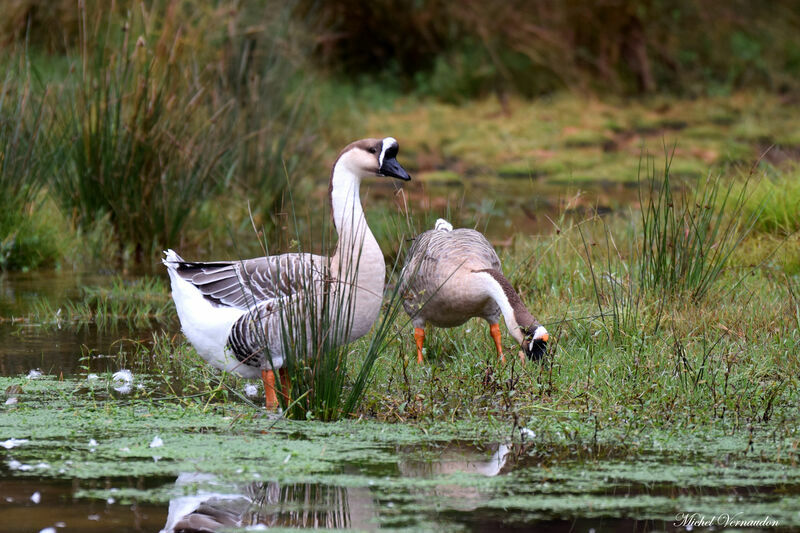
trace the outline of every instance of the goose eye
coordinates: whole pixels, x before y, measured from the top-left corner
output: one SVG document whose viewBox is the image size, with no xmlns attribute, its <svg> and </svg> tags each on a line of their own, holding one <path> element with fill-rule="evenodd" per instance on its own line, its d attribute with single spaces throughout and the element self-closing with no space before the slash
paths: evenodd
<svg viewBox="0 0 800 533">
<path fill-rule="evenodd" d="M 373 147 L 370 147 L 368 150 L 368 152 L 372 154 L 376 154 L 377 152 L 377 148 Z"/>
</svg>

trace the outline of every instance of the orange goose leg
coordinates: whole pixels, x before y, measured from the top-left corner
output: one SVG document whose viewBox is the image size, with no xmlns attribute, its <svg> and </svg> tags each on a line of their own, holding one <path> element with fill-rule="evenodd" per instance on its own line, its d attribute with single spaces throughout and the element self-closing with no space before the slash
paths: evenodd
<svg viewBox="0 0 800 533">
<path fill-rule="evenodd" d="M 414 328 L 414 336 L 417 348 L 417 359 L 419 364 L 422 364 L 423 360 L 423 353 L 422 351 L 424 342 L 425 334 L 425 330 L 422 328 Z"/>
<path fill-rule="evenodd" d="M 273 370 L 266 370 L 262 369 L 262 380 L 264 385 L 265 395 L 265 406 L 267 410 L 274 410 L 277 408 L 278 404 L 275 388 L 275 378 Z"/>
<path fill-rule="evenodd" d="M 490 325 L 490 333 L 495 343 L 497 353 L 501 360 L 501 362 L 505 363 L 505 357 L 503 353 L 501 339 L 501 334 L 498 322 Z"/>
</svg>

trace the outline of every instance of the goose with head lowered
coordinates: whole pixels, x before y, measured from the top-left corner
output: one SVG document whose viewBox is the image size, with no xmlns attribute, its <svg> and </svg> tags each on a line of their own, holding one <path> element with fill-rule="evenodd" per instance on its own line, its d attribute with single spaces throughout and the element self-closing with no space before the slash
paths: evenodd
<svg viewBox="0 0 800 533">
<path fill-rule="evenodd" d="M 329 193 L 334 224 L 339 237 L 335 251 L 331 257 L 304 253 L 290 253 L 237 261 L 207 262 L 186 261 L 172 250 L 167 250 L 163 261 L 169 272 L 173 297 L 183 332 L 199 354 L 214 367 L 251 379 L 261 377 L 264 383 L 266 408 L 277 408 L 274 371 L 279 370 L 282 393 L 289 390 L 284 366 L 287 347 L 302 336 L 315 335 L 314 323 L 324 322 L 323 316 L 307 316 L 308 312 L 328 315 L 326 324 L 337 324 L 345 331 L 326 331 L 339 344 L 346 344 L 363 336 L 370 330 L 380 311 L 385 279 L 384 255 L 366 222 L 360 198 L 361 179 L 369 177 L 389 177 L 410 181 L 409 175 L 397 161 L 398 143 L 393 137 L 380 139 L 365 139 L 351 143 L 342 151 L 333 166 L 330 178 Z M 297 357 L 309 357 L 308 352 Z"/>
<path fill-rule="evenodd" d="M 530 313 L 502 271 L 500 261 L 493 247 L 483 235 L 475 230 L 462 228 L 454 230 L 449 222 L 439 218 L 434 228 L 417 236 L 410 247 L 401 275 L 404 307 L 415 328 L 414 333 L 417 349 L 418 362 L 422 363 L 425 328 L 428 324 L 445 328 L 459 326 L 472 317 L 484 318 L 490 324 L 490 334 L 494 340 L 498 356 L 504 361 L 499 323 L 501 313 L 511 335 L 521 346 L 525 357 L 538 361 L 546 352 L 546 344 L 549 339 L 549 333 Z"/>
</svg>

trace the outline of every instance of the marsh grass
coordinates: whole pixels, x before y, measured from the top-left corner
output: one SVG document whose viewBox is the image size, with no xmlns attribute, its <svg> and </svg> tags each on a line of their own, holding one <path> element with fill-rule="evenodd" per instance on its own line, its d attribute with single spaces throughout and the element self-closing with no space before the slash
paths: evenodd
<svg viewBox="0 0 800 533">
<path fill-rule="evenodd" d="M 161 22 L 160 34 L 153 30 L 154 21 L 142 16 L 131 15 L 119 29 L 109 13 L 88 13 L 82 8 L 80 62 L 74 79 L 67 80 L 63 97 L 57 109 L 63 137 L 53 140 L 61 148 L 63 167 L 53 177 L 52 188 L 67 212 L 71 213 L 77 226 L 84 227 L 96 218 L 107 214 L 120 247 L 133 245 L 139 262 L 159 244 L 174 243 L 194 204 L 203 200 L 212 189 L 219 161 L 228 140 L 214 116 L 205 113 L 203 88 L 199 80 L 187 79 L 189 72 L 176 60 L 183 52 L 180 43 L 181 33 L 174 14 Z M 215 113 L 220 115 L 226 107 L 221 106 Z"/>
<path fill-rule="evenodd" d="M 577 226 L 583 247 L 597 309 L 596 321 L 601 324 L 605 336 L 610 343 L 618 348 L 622 348 L 632 355 L 641 350 L 645 342 L 646 330 L 644 322 L 645 293 L 640 280 L 636 278 L 636 273 L 622 256 L 617 246 L 614 236 L 604 220 L 599 219 L 603 231 L 602 236 L 605 240 L 590 248 L 580 225 Z M 654 318 L 652 332 L 658 329 L 661 318 L 659 311 Z"/>
<path fill-rule="evenodd" d="M 68 301 L 56 308 L 46 299 L 38 300 L 28 318 L 30 322 L 58 326 L 71 324 L 78 325 L 94 322 L 99 328 L 111 327 L 121 322 L 137 327 L 151 326 L 155 323 L 167 323 L 175 318 L 174 308 L 170 300 L 166 285 L 161 278 L 145 277 L 129 280 L 116 276 L 109 287 L 82 287 L 81 296 L 77 301 Z"/>
<path fill-rule="evenodd" d="M 35 267 L 53 261 L 58 252 L 58 247 L 52 236 L 40 222 L 37 215 L 45 200 L 41 192 L 53 163 L 53 153 L 45 146 L 44 139 L 45 133 L 51 124 L 51 117 L 47 110 L 47 104 L 50 98 L 47 90 L 38 88 L 32 76 L 24 53 L 14 57 L 20 62 L 19 66 L 12 61 L 3 69 L 0 85 L 0 196 L 3 200 L 3 206 L 0 210 L 0 270 Z"/>
<path fill-rule="evenodd" d="M 782 235 L 790 235 L 800 230 L 800 167 L 796 164 L 788 168 L 782 169 L 767 168 L 764 177 L 752 193 L 748 196 L 744 206 L 745 213 L 756 218 L 754 229 L 761 232 Z M 739 191 L 747 185 L 737 183 L 734 190 Z"/>
<path fill-rule="evenodd" d="M 641 225 L 642 231 L 641 255 L 638 259 L 641 283 L 649 290 L 674 295 L 686 293 L 695 301 L 702 299 L 709 291 L 724 269 L 731 255 L 752 229 L 762 209 L 746 213 L 745 208 L 751 193 L 748 187 L 752 173 L 740 188 L 721 175 L 711 176 L 696 185 L 678 189 L 670 176 L 671 155 L 667 155 L 662 176 L 658 180 L 654 164 L 647 158 L 646 181 L 640 184 Z"/>
<path fill-rule="evenodd" d="M 438 331 L 429 346 L 425 366 L 408 362 L 414 346 L 410 330 L 397 323 L 395 340 L 388 346 L 363 406 L 366 413 L 388 421 L 447 420 L 500 417 L 534 429 L 539 418 L 557 413 L 582 413 L 597 418 L 598 428 L 614 426 L 643 428 L 723 422 L 736 430 L 746 430 L 751 420 L 795 420 L 796 374 L 799 340 L 794 277 L 774 278 L 769 269 L 749 268 L 745 279 L 738 268 L 724 268 L 715 273 L 715 298 L 676 298 L 670 287 L 649 288 L 640 277 L 641 244 L 639 219 L 617 215 L 570 222 L 565 216 L 555 221 L 560 231 L 547 236 L 527 237 L 519 235 L 501 256 L 511 281 L 529 308 L 551 332 L 547 358 L 540 364 L 519 365 L 514 357 L 504 366 L 494 356 L 494 350 L 482 324 L 475 319 L 462 327 Z"/>
</svg>

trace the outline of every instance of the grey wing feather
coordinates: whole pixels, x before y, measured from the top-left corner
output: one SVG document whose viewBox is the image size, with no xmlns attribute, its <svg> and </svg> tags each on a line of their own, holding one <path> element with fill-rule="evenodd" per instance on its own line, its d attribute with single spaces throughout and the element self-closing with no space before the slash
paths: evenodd
<svg viewBox="0 0 800 533">
<path fill-rule="evenodd" d="M 262 369 L 269 364 L 280 364 L 280 361 L 266 359 L 278 356 L 283 357 L 284 349 L 283 339 L 285 334 L 289 335 L 292 343 L 301 350 L 310 348 L 310 340 L 313 329 L 307 313 L 309 309 L 306 305 L 309 294 L 305 294 L 289 298 L 264 301 L 251 308 L 236 321 L 231 328 L 227 342 L 229 349 L 242 364 Z M 318 287 L 310 292 L 321 295 Z"/>
<path fill-rule="evenodd" d="M 463 266 L 476 270 L 490 268 L 501 269 L 500 261 L 493 247 L 483 235 L 475 230 L 461 228 L 450 231 L 430 230 L 421 234 L 415 238 L 406 257 L 406 262 L 403 270 L 404 276 L 415 277 L 423 283 L 427 280 L 432 282 L 443 275 L 448 277 L 457 269 Z"/>
<path fill-rule="evenodd" d="M 273 301 L 266 301 L 252 308 L 234 323 L 228 337 L 228 346 L 237 359 L 242 363 L 254 367 L 264 366 L 264 348 L 269 345 L 269 337 L 272 332 L 268 326 L 273 313 L 279 306 Z"/>
<path fill-rule="evenodd" d="M 292 295 L 302 290 L 314 279 L 322 276 L 322 272 L 327 268 L 327 258 L 310 254 L 285 254 L 281 255 L 226 262 L 204 262 L 174 261 L 176 272 L 185 280 L 193 284 L 210 301 L 216 305 L 244 309 L 249 309 L 265 301 Z"/>
</svg>

